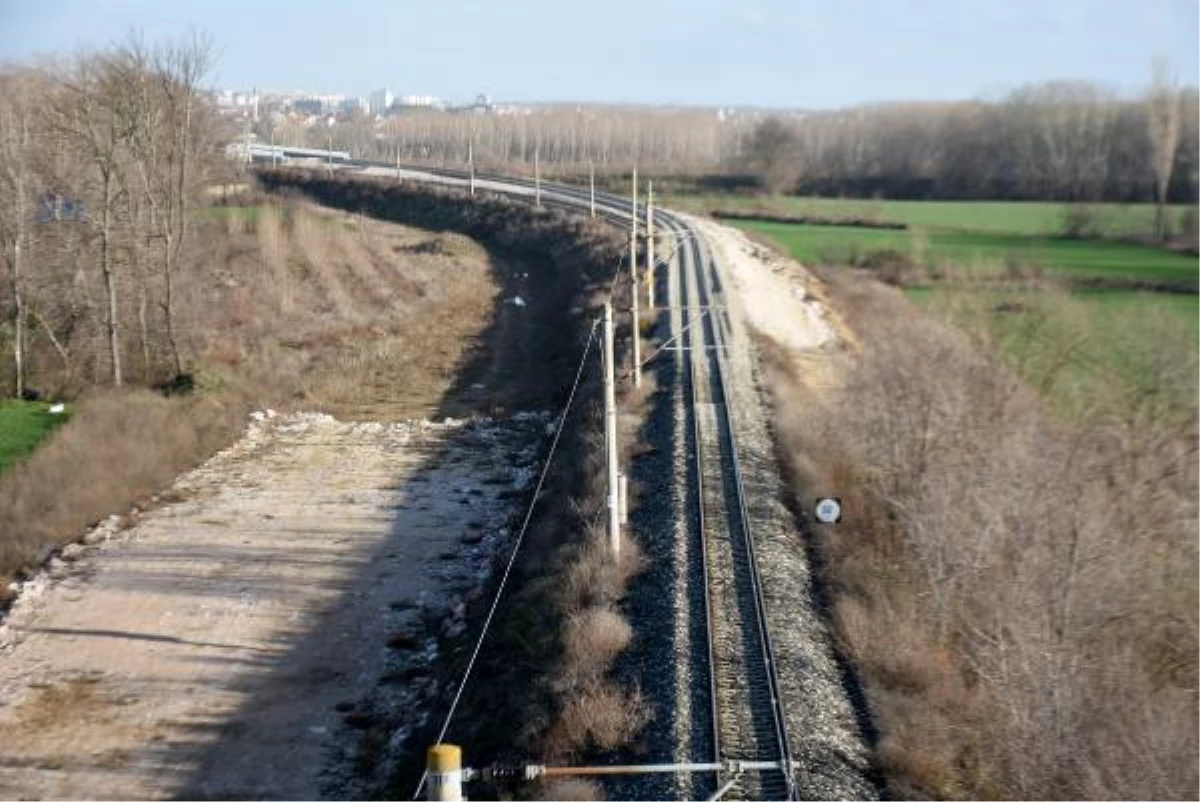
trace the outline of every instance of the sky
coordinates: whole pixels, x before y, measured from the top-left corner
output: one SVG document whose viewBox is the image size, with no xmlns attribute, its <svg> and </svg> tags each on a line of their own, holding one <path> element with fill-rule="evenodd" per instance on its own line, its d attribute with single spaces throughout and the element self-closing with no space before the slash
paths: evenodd
<svg viewBox="0 0 1200 802">
<path fill-rule="evenodd" d="M 1166 57 L 1185 84 L 1200 84 L 1200 0 L 603 0 L 177 0 L 0 0 L 0 62 L 25 62 L 41 56 L 101 47 L 138 29 L 149 41 L 178 36 L 191 26 L 214 36 L 219 58 L 211 78 L 214 86 L 364 95 L 383 86 L 398 94 L 432 94 L 455 103 L 486 92 L 495 100 L 657 103 L 792 108 L 831 108 L 890 100 L 937 100 L 994 97 L 1020 85 L 1047 80 L 1091 79 L 1131 95 L 1147 83 L 1153 57 Z"/>
</svg>

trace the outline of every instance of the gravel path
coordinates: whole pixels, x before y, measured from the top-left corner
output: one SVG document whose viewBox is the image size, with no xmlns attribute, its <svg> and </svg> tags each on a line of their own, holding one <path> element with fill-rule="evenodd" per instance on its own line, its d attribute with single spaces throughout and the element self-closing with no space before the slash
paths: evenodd
<svg viewBox="0 0 1200 802">
<path fill-rule="evenodd" d="M 130 529 L 106 522 L 29 583 L 0 630 L 0 798 L 306 798 L 365 795 L 373 774 L 386 772 L 387 746 L 362 747 L 375 722 L 398 709 L 419 722 L 437 630 L 461 628 L 461 603 L 486 579 L 491 555 L 506 543 L 512 491 L 529 483 L 545 418 L 525 414 L 502 422 L 343 423 L 324 415 L 304 414 L 258 419 L 240 442 L 178 481 L 169 496 L 179 500 L 137 517 Z M 397 743 L 406 732 L 389 733 Z"/>
</svg>

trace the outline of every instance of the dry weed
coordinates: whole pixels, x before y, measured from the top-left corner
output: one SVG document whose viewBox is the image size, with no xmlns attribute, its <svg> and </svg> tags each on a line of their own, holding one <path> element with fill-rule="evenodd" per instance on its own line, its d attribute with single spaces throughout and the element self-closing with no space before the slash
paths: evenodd
<svg viewBox="0 0 1200 802">
<path fill-rule="evenodd" d="M 23 462 L 0 475 L 0 575 L 31 567 L 43 559 L 50 548 L 78 537 L 84 528 L 111 514 L 124 512 L 131 503 L 166 487 L 174 478 L 229 442 L 240 427 L 244 408 L 232 400 L 218 401 L 210 397 L 168 399 L 144 390 L 110 393 L 85 400 L 73 418 Z"/>
<path fill-rule="evenodd" d="M 614 660 L 628 645 L 632 638 L 632 629 L 626 620 L 612 609 L 601 607 L 594 607 L 572 615 L 567 619 L 564 650 L 568 666 L 567 671 L 578 676 L 602 674 L 608 670 Z"/>
<path fill-rule="evenodd" d="M 980 340 L 925 318 L 896 293 L 869 283 L 833 282 L 833 294 L 863 341 L 863 353 L 828 398 L 814 393 L 776 359 L 769 362 L 782 445 L 804 498 L 823 492 L 841 495 L 848 513 L 837 533 L 815 533 L 839 639 L 863 677 L 881 735 L 877 753 L 893 794 L 905 797 L 1189 797 L 1197 786 L 1197 667 L 1195 422 L 1169 401 L 1166 364 L 1160 391 L 1130 399 L 1120 385 L 1092 389 L 1092 406 L 1104 413 L 1064 423 Z"/>
<path fill-rule="evenodd" d="M 575 688 L 567 699 L 548 739 L 555 750 L 565 750 L 564 755 L 574 754 L 591 747 L 603 750 L 611 750 L 632 740 L 651 719 L 650 707 L 638 689 L 630 691 L 621 688 L 607 680 L 591 680 Z"/>
</svg>

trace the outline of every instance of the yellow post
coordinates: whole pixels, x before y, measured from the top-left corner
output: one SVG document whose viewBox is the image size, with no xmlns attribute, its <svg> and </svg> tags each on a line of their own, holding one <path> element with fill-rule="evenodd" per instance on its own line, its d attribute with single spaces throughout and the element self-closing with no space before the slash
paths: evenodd
<svg viewBox="0 0 1200 802">
<path fill-rule="evenodd" d="M 443 802 L 459 802 L 463 801 L 462 788 L 462 756 L 461 747 L 443 743 L 428 748 L 427 755 L 427 775 L 428 799 Z"/>
</svg>

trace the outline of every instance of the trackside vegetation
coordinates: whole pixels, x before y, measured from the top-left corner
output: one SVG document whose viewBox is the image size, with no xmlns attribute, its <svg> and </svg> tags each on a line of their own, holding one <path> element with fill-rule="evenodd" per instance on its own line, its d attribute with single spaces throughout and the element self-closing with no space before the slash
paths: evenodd
<svg viewBox="0 0 1200 802">
<path fill-rule="evenodd" d="M 70 418 L 67 410 L 54 414 L 49 411 L 51 404 L 43 402 L 12 400 L 0 401 L 0 471 L 34 451 L 38 444 L 58 426 Z"/>
</svg>

